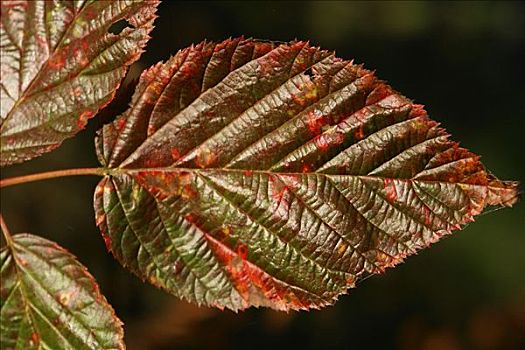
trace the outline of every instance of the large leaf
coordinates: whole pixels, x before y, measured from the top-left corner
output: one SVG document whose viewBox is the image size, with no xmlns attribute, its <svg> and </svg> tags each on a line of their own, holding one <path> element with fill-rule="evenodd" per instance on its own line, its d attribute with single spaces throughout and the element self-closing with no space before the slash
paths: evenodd
<svg viewBox="0 0 525 350">
<path fill-rule="evenodd" d="M 110 174 L 99 183 L 95 195 L 96 216 L 108 248 L 123 265 L 151 283 L 198 304 L 238 309 L 261 305 L 283 310 L 317 308 L 330 303 L 366 275 L 379 273 L 469 222 L 488 205 L 512 205 L 517 199 L 517 184 L 500 181 L 487 173 L 475 155 L 459 147 L 419 106 L 397 93 L 366 69 L 302 42 L 278 45 L 235 38 L 218 44 L 204 43 L 182 50 L 165 63 L 159 63 L 143 73 L 129 111 L 102 129 L 96 142 L 99 158 Z"/>
<path fill-rule="evenodd" d="M 34 235 L 26 234 L 13 235 L 11 246 L 2 248 L 0 253 L 2 282 L 0 291 L 1 317 L 1 349 L 10 349 L 120 349 L 124 349 L 122 323 L 115 315 L 113 310 L 99 290 L 97 283 L 84 266 L 79 263 L 74 256 L 55 243 Z"/>
<path fill-rule="evenodd" d="M 72 136 L 85 127 L 87 120 L 96 114 L 98 110 L 111 101 L 129 65 L 138 59 L 149 37 L 159 0 L 109 1 L 82 0 L 78 1 L 8 0 L 1 2 L 0 45 L 1 53 L 0 112 L 0 162 L 2 166 L 27 160 L 54 149 L 65 139 Z M 132 27 L 123 29 L 118 35 L 107 32 L 111 25 L 125 19 Z"/>
</svg>

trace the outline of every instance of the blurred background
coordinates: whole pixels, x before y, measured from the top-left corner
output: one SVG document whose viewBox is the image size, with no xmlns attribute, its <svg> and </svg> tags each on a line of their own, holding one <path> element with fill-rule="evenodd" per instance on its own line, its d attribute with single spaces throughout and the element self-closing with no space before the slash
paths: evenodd
<svg viewBox="0 0 525 350">
<path fill-rule="evenodd" d="M 106 251 L 94 220 L 92 194 L 98 178 L 82 177 L 58 179 L 4 189 L 1 194 L 1 209 L 12 231 L 35 233 L 56 241 L 78 256 L 100 283 L 101 289 L 125 324 L 128 349 L 259 349 L 276 348 L 327 349 L 525 349 L 525 213 L 523 204 L 478 217 L 477 221 L 396 268 L 362 282 L 334 306 L 319 311 L 283 313 L 254 308 L 239 314 L 192 306 L 145 284 L 122 268 Z M 2 178 L 54 169 L 97 166 L 93 143 L 94 131 L 125 108 L 133 88 L 132 82 L 144 68 L 193 43 L 239 36 L 278 40 L 307 39 L 313 44 L 336 51 L 338 56 L 363 63 L 405 95 L 425 105 L 431 117 L 439 122 L 465 147 L 481 155 L 485 165 L 500 178 L 525 181 L 525 3 L 519 2 L 281 2 L 185 2 L 165 1 L 159 8 L 159 16 L 146 52 L 133 68 L 116 101 L 90 122 L 86 130 L 54 152 L 24 164 L 2 169 Z"/>
</svg>

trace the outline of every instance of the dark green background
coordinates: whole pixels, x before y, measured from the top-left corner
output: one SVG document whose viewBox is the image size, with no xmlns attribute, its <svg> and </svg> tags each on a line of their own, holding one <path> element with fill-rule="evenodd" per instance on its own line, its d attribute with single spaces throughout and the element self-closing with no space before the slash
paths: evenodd
<svg viewBox="0 0 525 350">
<path fill-rule="evenodd" d="M 332 307 L 317 311 L 285 314 L 256 308 L 239 314 L 194 307 L 141 282 L 122 268 L 107 252 L 94 221 L 91 195 L 98 178 L 84 177 L 51 180 L 2 190 L 1 209 L 13 231 L 34 233 L 55 240 L 78 256 L 100 282 L 101 288 L 124 322 L 129 349 L 254 349 L 281 348 L 324 349 L 525 349 L 525 212 L 522 204 L 479 217 L 477 221 L 396 268 L 364 281 Z M 525 5 L 519 2 L 176 2 L 166 1 L 159 7 L 159 16 L 146 52 L 130 72 L 135 76 L 144 68 L 175 53 L 179 49 L 204 39 L 219 40 L 240 35 L 275 40 L 309 39 L 312 44 L 336 50 L 338 56 L 362 62 L 402 93 L 425 105 L 431 117 L 440 122 L 465 147 L 481 155 L 485 165 L 500 178 L 525 181 L 524 143 L 525 133 Z M 54 152 L 32 161 L 2 170 L 2 177 L 54 169 L 97 166 L 93 143 L 95 130 L 121 110 L 124 97 L 92 121 L 86 130 Z"/>
</svg>

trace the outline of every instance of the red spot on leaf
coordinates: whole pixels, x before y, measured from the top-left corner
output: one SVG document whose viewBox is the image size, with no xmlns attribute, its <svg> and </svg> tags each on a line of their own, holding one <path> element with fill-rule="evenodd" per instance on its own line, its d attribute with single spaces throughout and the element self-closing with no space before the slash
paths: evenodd
<svg viewBox="0 0 525 350">
<path fill-rule="evenodd" d="M 312 171 L 312 166 L 308 164 L 303 164 L 301 167 L 301 172 L 304 173 L 308 173 Z"/>
<path fill-rule="evenodd" d="M 116 125 L 118 130 L 121 131 L 122 131 L 126 124 L 126 118 L 119 118 L 118 120 L 117 118 Z"/>
<path fill-rule="evenodd" d="M 365 135 L 364 131 L 364 127 L 361 123 L 357 129 L 354 133 L 354 138 L 357 140 L 361 140 L 363 139 Z"/>
<path fill-rule="evenodd" d="M 290 204 L 291 206 L 290 197 L 290 190 L 288 186 L 281 180 L 276 176 L 272 174 L 269 179 L 270 181 L 270 190 L 272 201 L 273 214 L 277 217 L 281 219 L 287 219 L 289 214 Z"/>
<path fill-rule="evenodd" d="M 194 224 L 196 223 L 196 219 L 197 219 L 195 215 L 191 213 L 184 215 L 185 220 L 186 220 L 191 223 Z"/>
<path fill-rule="evenodd" d="M 351 288 L 355 287 L 356 280 L 357 280 L 355 276 L 351 276 L 349 277 L 348 277 L 346 281 L 347 285 Z"/>
<path fill-rule="evenodd" d="M 323 151 L 321 152 L 327 151 L 330 147 L 339 145 L 344 142 L 345 137 L 343 133 L 332 130 L 328 132 L 315 137 L 313 141 L 318 150 Z"/>
<path fill-rule="evenodd" d="M 325 152 L 329 147 L 329 142 L 324 134 L 317 136 L 314 140 L 314 142 L 318 150 Z"/>
<path fill-rule="evenodd" d="M 87 20 L 92 20 L 96 18 L 98 14 L 98 12 L 93 9 L 94 8 L 88 7 L 83 11 L 83 13 Z"/>
<path fill-rule="evenodd" d="M 83 129 L 86 125 L 89 118 L 91 118 L 94 114 L 94 112 L 92 111 L 87 110 L 83 112 L 82 112 L 77 120 L 77 126 L 79 129 Z"/>
<path fill-rule="evenodd" d="M 48 60 L 48 64 L 49 68 L 53 69 L 58 70 L 64 67 L 65 65 L 66 60 L 66 56 L 65 52 L 62 50 L 57 52 Z"/>
<path fill-rule="evenodd" d="M 289 192 L 289 188 L 279 180 L 277 178 L 276 180 L 274 175 L 270 176 L 271 193 L 272 197 L 275 202 L 280 203 L 285 195 L 288 190 Z"/>
<path fill-rule="evenodd" d="M 244 254 L 239 254 L 239 245 L 234 253 L 229 247 L 207 234 L 204 235 L 218 260 L 224 265 L 236 290 L 237 290 L 244 300 L 244 305 L 239 305 L 242 309 L 254 303 L 265 305 L 269 302 L 274 308 L 282 310 L 297 309 L 301 309 L 307 306 L 284 284 L 276 280 L 266 272 L 248 260 L 238 258 Z"/>
<path fill-rule="evenodd" d="M 173 160 L 175 161 L 179 159 L 181 155 L 179 150 L 176 148 L 172 148 L 171 151 L 171 155 Z"/>
<path fill-rule="evenodd" d="M 326 125 L 328 120 L 327 119 L 319 110 L 315 110 L 309 112 L 306 117 L 306 123 L 309 131 L 314 135 L 318 135 L 321 131 L 324 125 Z"/>
<path fill-rule="evenodd" d="M 240 242 L 237 246 L 236 250 L 237 254 L 242 260 L 246 260 L 248 256 L 248 250 L 247 246 L 241 243 Z"/>
<path fill-rule="evenodd" d="M 396 200 L 397 198 L 397 193 L 395 185 L 395 183 L 392 179 L 388 178 L 385 178 L 384 181 L 384 186 L 386 193 L 386 197 L 388 201 L 392 202 Z"/>
<path fill-rule="evenodd" d="M 40 341 L 40 337 L 38 333 L 34 332 L 31 334 L 31 338 L 32 346 L 33 346 L 37 348 L 39 347 Z"/>
<path fill-rule="evenodd" d="M 198 196 L 198 192 L 195 190 L 191 184 L 188 184 L 183 186 L 181 196 L 182 198 L 187 200 L 190 199 L 194 198 Z"/>
</svg>

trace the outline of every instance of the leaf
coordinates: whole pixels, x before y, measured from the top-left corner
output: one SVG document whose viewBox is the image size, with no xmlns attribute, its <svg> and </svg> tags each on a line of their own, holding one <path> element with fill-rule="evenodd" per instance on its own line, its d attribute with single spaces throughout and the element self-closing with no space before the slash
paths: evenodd
<svg viewBox="0 0 525 350">
<path fill-rule="evenodd" d="M 95 193 L 96 216 L 108 248 L 123 265 L 149 282 L 191 302 L 236 310 L 254 306 L 266 306 L 282 310 L 317 308 L 329 304 L 366 275 L 380 273 L 470 221 L 488 205 L 512 205 L 517 199 L 517 183 L 501 181 L 486 172 L 477 156 L 460 147 L 417 105 L 394 91 L 367 69 L 303 42 L 278 45 L 239 38 L 218 43 L 202 43 L 179 52 L 166 63 L 159 63 L 143 73 L 128 111 L 100 131 L 96 144 L 99 158 L 110 174 L 100 181 Z"/>
<path fill-rule="evenodd" d="M 74 256 L 55 243 L 40 237 L 29 234 L 12 235 L 12 244 L 8 247 L 3 247 L 0 253 L 2 282 L 0 291 L 1 303 L 1 349 L 124 349 L 122 323 L 115 315 L 113 310 L 99 290 L 97 283 L 84 266 L 78 262 Z"/>
<path fill-rule="evenodd" d="M 112 100 L 128 66 L 138 59 L 153 27 L 158 0 L 122 1 L 103 1 L 83 0 L 74 2 L 33 0 L 1 1 L 0 46 L 2 56 L 1 65 L 0 100 L 1 109 L 0 118 L 0 166 L 22 162 L 50 151 L 85 127 L 87 121 Z M 132 28 L 124 28 L 118 35 L 107 33 L 111 25 L 126 20 Z"/>
</svg>

